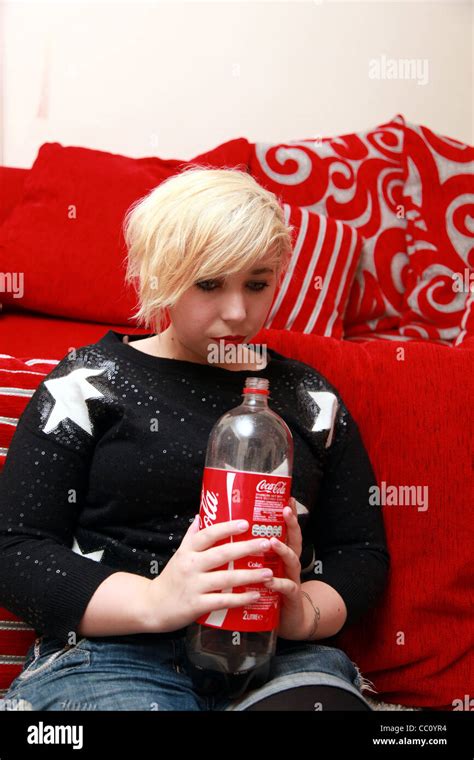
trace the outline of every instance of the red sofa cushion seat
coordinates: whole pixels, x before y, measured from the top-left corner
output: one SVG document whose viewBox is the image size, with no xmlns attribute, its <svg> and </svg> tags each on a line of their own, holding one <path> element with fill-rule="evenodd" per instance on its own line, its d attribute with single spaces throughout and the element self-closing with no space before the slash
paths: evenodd
<svg viewBox="0 0 474 760">
<path fill-rule="evenodd" d="M 46 315 L 36 314 L 26 311 L 10 311 L 0 316 L 0 352 L 15 357 L 34 357 L 38 359 L 50 359 L 59 360 L 75 348 L 95 342 L 110 329 L 133 334 L 145 334 L 146 330 L 115 324 L 103 324 L 65 320 Z"/>
<path fill-rule="evenodd" d="M 337 638 L 342 649 L 348 652 L 367 678 L 373 681 L 378 692 L 377 697 L 387 702 L 449 710 L 463 697 L 474 679 L 470 619 L 472 603 L 473 486 L 472 481 L 472 424 L 466 419 L 474 392 L 474 351 L 414 341 L 400 344 L 378 341 L 359 344 L 302 335 L 298 341 L 289 333 L 272 333 L 267 342 L 275 349 L 314 366 L 337 387 L 358 424 L 379 484 L 396 487 L 399 503 L 382 505 L 391 560 L 390 579 L 382 601 L 357 624 Z M 428 506 L 402 504 L 407 491 L 402 486 L 424 488 Z"/>
</svg>

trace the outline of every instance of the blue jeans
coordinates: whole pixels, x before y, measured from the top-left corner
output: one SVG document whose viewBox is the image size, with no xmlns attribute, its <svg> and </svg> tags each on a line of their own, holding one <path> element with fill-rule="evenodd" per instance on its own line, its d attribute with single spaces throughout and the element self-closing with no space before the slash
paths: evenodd
<svg viewBox="0 0 474 760">
<path fill-rule="evenodd" d="M 81 638 L 75 645 L 66 645 L 60 640 L 46 636 L 38 637 L 28 651 L 22 671 L 11 684 L 3 699 L 7 710 L 21 709 L 65 711 L 89 710 L 192 711 L 266 709 L 257 705 L 270 705 L 268 709 L 278 709 L 270 699 L 278 694 L 284 702 L 284 709 L 324 709 L 327 695 L 345 697 L 360 706 L 345 708 L 330 706 L 329 709 L 372 709 L 360 692 L 365 681 L 356 666 L 342 650 L 316 643 L 278 639 L 270 677 L 264 685 L 246 692 L 238 700 L 231 700 L 224 695 L 202 696 L 195 692 L 191 679 L 185 669 L 186 661 L 183 635 L 164 637 L 158 634 L 135 634 L 124 636 Z M 298 692 L 299 697 L 307 693 L 307 708 L 291 698 Z"/>
</svg>

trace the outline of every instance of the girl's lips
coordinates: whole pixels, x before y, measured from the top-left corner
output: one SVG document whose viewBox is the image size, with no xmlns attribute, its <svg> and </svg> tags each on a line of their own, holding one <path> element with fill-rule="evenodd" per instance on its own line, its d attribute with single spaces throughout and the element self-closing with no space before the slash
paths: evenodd
<svg viewBox="0 0 474 760">
<path fill-rule="evenodd" d="M 224 342 L 229 343 L 241 343 L 245 340 L 245 336 L 228 336 L 214 337 L 214 335 L 212 339 L 217 341 L 224 340 Z"/>
</svg>

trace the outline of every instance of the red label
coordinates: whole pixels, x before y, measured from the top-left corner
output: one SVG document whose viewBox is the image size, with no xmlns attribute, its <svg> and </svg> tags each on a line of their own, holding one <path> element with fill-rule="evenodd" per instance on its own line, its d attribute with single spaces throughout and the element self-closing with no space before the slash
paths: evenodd
<svg viewBox="0 0 474 760">
<path fill-rule="evenodd" d="M 199 525 L 200 529 L 219 523 L 243 518 L 249 522 L 249 530 L 244 533 L 231 536 L 214 544 L 216 546 L 257 538 L 268 538 L 275 537 L 285 543 L 287 531 L 282 509 L 289 504 L 292 477 L 270 475 L 261 473 L 205 467 L 202 484 Z M 280 593 L 271 590 L 260 582 L 222 589 L 228 593 L 244 593 L 255 589 L 261 593 L 260 598 L 249 605 L 215 610 L 198 618 L 197 623 L 211 627 L 235 631 L 270 631 L 278 626 L 280 610 Z M 284 562 L 272 549 L 260 554 L 248 555 L 220 567 L 214 568 L 211 572 L 220 570 L 272 568 L 274 577 L 284 577 Z"/>
</svg>

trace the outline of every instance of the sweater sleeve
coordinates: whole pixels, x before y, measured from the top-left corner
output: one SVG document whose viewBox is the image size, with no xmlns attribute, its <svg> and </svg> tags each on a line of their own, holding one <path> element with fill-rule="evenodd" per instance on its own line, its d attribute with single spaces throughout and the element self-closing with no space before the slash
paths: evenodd
<svg viewBox="0 0 474 760">
<path fill-rule="evenodd" d="M 335 439 L 327 451 L 327 457 L 317 501 L 309 519 L 309 536 L 314 545 L 316 563 L 310 576 L 302 576 L 302 581 L 319 580 L 331 585 L 343 598 L 347 609 L 347 619 L 339 634 L 355 622 L 367 611 L 373 607 L 386 586 L 390 562 L 381 507 L 370 504 L 371 490 L 377 483 L 369 457 L 362 441 L 358 427 L 346 408 L 342 404 L 337 419 Z"/>
<path fill-rule="evenodd" d="M 93 411 L 102 405 L 107 395 L 99 390 L 101 370 L 88 371 L 86 367 L 73 365 L 64 358 L 36 389 L 20 418 L 9 448 L 0 480 L 0 604 L 29 624 L 40 634 L 46 634 L 68 643 L 71 632 L 77 633 L 77 628 L 90 599 L 99 585 L 116 570 L 82 554 L 74 544 L 75 528 L 87 494 L 89 467 L 95 443 L 96 426 Z"/>
</svg>

